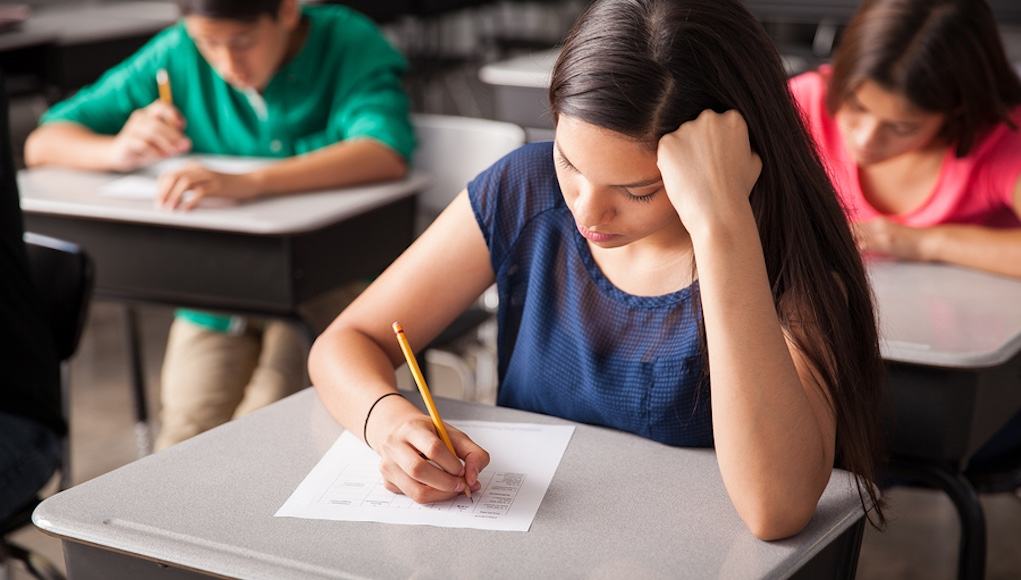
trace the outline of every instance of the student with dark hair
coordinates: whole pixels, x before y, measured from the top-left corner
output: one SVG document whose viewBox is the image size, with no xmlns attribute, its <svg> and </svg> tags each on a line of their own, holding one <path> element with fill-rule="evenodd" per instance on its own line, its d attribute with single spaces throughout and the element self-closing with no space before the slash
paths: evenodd
<svg viewBox="0 0 1021 580">
<path fill-rule="evenodd" d="M 831 65 L 792 79 L 789 84 L 851 221 L 861 250 L 908 260 L 946 262 L 1012 276 L 1021 276 L 1021 88 L 1021 82 L 1005 54 L 992 11 L 985 0 L 866 0 L 844 33 Z M 1021 413 L 976 454 L 968 469 L 972 471 L 1000 471 L 1021 465 Z"/>
<path fill-rule="evenodd" d="M 1021 82 L 1004 53 L 994 17 L 985 0 L 866 0 L 844 33 L 831 65 L 792 79 L 790 85 L 848 214 L 862 250 L 913 260 L 946 262 L 1021 277 L 1021 130 Z"/>
<path fill-rule="evenodd" d="M 159 204 L 169 209 L 190 209 L 210 197 L 241 201 L 402 177 L 415 144 L 401 79 L 407 64 L 368 19 L 342 6 L 299 6 L 296 0 L 180 0 L 183 18 L 90 86 L 48 111 L 25 145 L 27 165 L 59 165 L 87 169 L 129 171 L 184 152 L 278 158 L 278 162 L 248 173 L 233 176 L 194 163 L 168 172 L 160 178 Z M 265 323 L 234 316 L 181 310 L 172 326 L 163 375 L 163 425 L 157 447 L 170 445 L 293 392 L 305 385 L 303 342 L 297 330 L 281 322 Z M 173 105 L 160 100 L 156 76 L 164 69 L 169 77 Z"/>
<path fill-rule="evenodd" d="M 835 464 L 856 473 L 860 492 L 882 522 L 882 510 L 871 481 L 877 454 L 882 365 L 869 290 L 848 224 L 790 98 L 780 60 L 768 36 L 738 0 L 602 0 L 593 4 L 569 33 L 554 69 L 549 97 L 556 124 L 555 141 L 528 145 L 502 159 L 471 182 L 424 235 L 322 334 L 313 347 L 309 369 L 320 396 L 335 417 L 379 453 L 386 487 L 423 503 L 448 498 L 463 489 L 462 473 L 473 488 L 489 456 L 466 435 L 451 428 L 457 458 L 445 451 L 426 416 L 395 393 L 393 368 L 403 360 L 389 325 L 400 320 L 412 345 L 425 345 L 495 280 L 499 288 L 499 404 L 627 431 L 674 446 L 715 446 L 723 481 L 738 512 L 755 536 L 772 540 L 796 534 L 810 520 Z"/>
</svg>

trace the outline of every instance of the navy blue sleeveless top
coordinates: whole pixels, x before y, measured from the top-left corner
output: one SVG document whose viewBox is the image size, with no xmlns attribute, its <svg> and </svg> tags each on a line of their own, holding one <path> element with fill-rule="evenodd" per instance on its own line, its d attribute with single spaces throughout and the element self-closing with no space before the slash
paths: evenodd
<svg viewBox="0 0 1021 580">
<path fill-rule="evenodd" d="M 556 177 L 551 142 L 526 145 L 496 163 L 468 184 L 470 202 L 489 249 L 499 291 L 498 331 L 499 405 L 522 409 L 631 432 L 663 443 L 680 446 L 711 446 L 713 442 L 708 386 L 703 384 L 697 325 L 699 315 L 693 303 L 698 283 L 673 293 L 654 297 L 631 296 L 614 286 L 601 272 L 563 199 Z"/>
</svg>

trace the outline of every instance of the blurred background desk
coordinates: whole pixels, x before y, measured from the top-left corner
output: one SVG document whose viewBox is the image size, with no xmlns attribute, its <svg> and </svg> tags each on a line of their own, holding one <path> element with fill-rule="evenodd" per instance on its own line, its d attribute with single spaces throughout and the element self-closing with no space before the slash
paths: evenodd
<svg viewBox="0 0 1021 580">
<path fill-rule="evenodd" d="M 878 305 L 883 357 L 887 361 L 888 383 L 887 448 L 891 455 L 890 474 L 897 483 L 922 484 L 943 490 L 955 504 L 961 524 L 958 572 L 960 578 L 984 578 L 986 554 L 986 526 L 984 513 L 973 486 L 964 473 L 968 459 L 1021 409 L 1021 281 L 948 265 L 885 261 L 870 262 L 869 272 Z"/>
</svg>

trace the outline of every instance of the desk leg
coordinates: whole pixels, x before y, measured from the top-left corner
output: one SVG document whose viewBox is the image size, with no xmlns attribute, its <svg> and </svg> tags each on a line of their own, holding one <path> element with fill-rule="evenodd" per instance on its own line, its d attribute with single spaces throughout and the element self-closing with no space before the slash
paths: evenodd
<svg viewBox="0 0 1021 580">
<path fill-rule="evenodd" d="M 899 462 L 887 466 L 888 471 L 894 477 L 914 480 L 944 491 L 952 501 L 958 513 L 961 524 L 961 537 L 959 550 L 958 577 L 963 580 L 980 580 L 984 578 L 987 545 L 984 512 L 978 497 L 973 487 L 961 473 L 952 471 L 930 464 L 911 462 Z"/>
<path fill-rule="evenodd" d="M 133 398 L 136 421 L 135 425 L 136 445 L 139 457 L 144 457 L 152 452 L 152 439 L 149 422 L 140 335 L 136 311 L 131 305 L 124 305 L 124 312 L 125 335 L 127 340 L 127 350 L 129 357 Z"/>
</svg>

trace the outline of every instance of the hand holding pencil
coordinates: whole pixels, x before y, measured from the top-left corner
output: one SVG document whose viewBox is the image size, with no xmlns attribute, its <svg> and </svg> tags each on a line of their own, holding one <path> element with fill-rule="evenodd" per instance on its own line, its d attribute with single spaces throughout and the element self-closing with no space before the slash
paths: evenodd
<svg viewBox="0 0 1021 580">
<path fill-rule="evenodd" d="M 419 503 L 431 503 L 449 499 L 454 495 L 462 493 L 470 498 L 470 492 L 480 489 L 478 474 L 489 462 L 489 454 L 460 431 L 442 421 L 426 384 L 402 329 L 396 324 L 395 332 L 417 383 L 421 386 L 427 409 L 431 407 L 434 415 L 427 416 L 398 397 L 388 397 L 389 404 L 380 405 L 368 418 L 368 441 L 381 457 L 380 469 L 385 485 L 390 491 L 406 495 Z"/>
<path fill-rule="evenodd" d="M 185 153 L 191 150 L 192 144 L 184 133 L 185 119 L 173 104 L 169 77 L 166 71 L 161 69 L 153 80 L 157 88 L 158 98 L 146 107 L 133 111 L 113 140 L 109 156 L 111 169 L 122 171 L 129 171 L 146 166 L 165 158 Z"/>
</svg>

